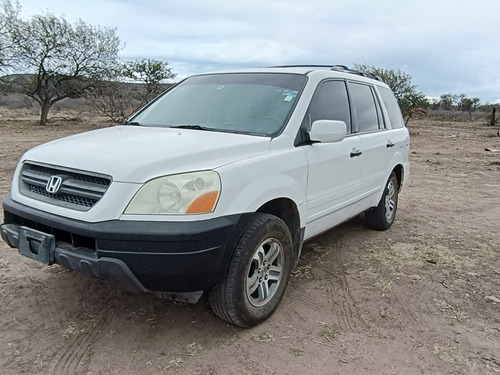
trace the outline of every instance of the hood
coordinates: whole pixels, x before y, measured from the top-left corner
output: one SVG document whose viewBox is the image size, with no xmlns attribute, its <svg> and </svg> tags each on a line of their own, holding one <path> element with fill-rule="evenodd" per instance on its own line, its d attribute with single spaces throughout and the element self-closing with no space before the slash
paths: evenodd
<svg viewBox="0 0 500 375">
<path fill-rule="evenodd" d="M 161 128 L 133 126 L 117 126 L 71 136 L 47 143 L 31 149 L 23 156 L 23 160 L 28 160 L 109 175 L 116 181 L 141 183 L 159 176 L 196 170 L 211 169 L 264 154 L 269 150 L 270 138 L 229 133 L 188 129 Z"/>
</svg>

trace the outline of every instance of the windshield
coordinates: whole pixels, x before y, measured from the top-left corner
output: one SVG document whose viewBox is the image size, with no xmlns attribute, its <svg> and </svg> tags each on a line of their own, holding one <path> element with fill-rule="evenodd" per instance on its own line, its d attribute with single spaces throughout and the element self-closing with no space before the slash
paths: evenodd
<svg viewBox="0 0 500 375">
<path fill-rule="evenodd" d="M 195 129 L 225 131 L 270 136 L 279 132 L 285 124 L 305 83 L 306 77 L 301 75 L 293 74 L 224 74 L 195 76 L 187 79 L 179 84 L 152 103 L 131 119 L 129 123 L 139 124 L 144 126 L 169 127 L 185 127 Z"/>
</svg>

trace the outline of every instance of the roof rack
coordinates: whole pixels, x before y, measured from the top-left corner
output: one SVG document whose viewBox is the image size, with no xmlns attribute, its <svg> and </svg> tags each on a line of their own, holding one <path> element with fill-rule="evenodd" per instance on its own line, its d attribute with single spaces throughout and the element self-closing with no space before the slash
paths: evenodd
<svg viewBox="0 0 500 375">
<path fill-rule="evenodd" d="M 298 68 L 302 67 L 307 68 L 307 67 L 316 68 L 327 68 L 333 71 L 337 71 L 347 73 L 354 74 L 384 82 L 381 77 L 367 72 L 363 72 L 356 70 L 350 68 L 345 65 L 340 65 L 292 65 L 274 66 L 270 68 Z"/>
<path fill-rule="evenodd" d="M 371 73 L 367 72 L 362 72 L 357 70 L 351 69 L 344 65 L 333 65 L 330 70 L 340 71 L 348 73 L 356 74 L 362 76 L 373 79 L 384 82 L 383 81 L 381 77 Z"/>
</svg>

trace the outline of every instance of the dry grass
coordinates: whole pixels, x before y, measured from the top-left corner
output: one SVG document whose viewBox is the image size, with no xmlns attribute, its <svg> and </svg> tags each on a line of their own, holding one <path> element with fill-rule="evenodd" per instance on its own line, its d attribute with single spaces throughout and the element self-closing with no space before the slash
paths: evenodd
<svg viewBox="0 0 500 375">
<path fill-rule="evenodd" d="M 477 262 L 470 256 L 464 256 L 458 248 L 451 248 L 440 244 L 432 243 L 428 244 L 420 243 L 416 244 L 400 243 L 394 243 L 390 248 L 385 251 L 371 251 L 370 256 L 376 262 L 389 268 L 391 273 L 399 276 L 404 275 L 415 281 L 420 280 L 421 276 L 415 271 L 430 264 L 441 267 L 450 268 L 457 270 L 465 270 L 474 268 Z"/>
<path fill-rule="evenodd" d="M 89 314 L 85 314 L 75 320 L 70 322 L 64 331 L 62 335 L 64 339 L 68 339 L 81 336 L 88 333 L 94 330 L 97 326 L 99 322 L 99 317 Z"/>
<path fill-rule="evenodd" d="M 471 363 L 469 359 L 461 355 L 458 351 L 458 349 L 449 345 L 445 345 L 435 344 L 433 350 L 433 354 L 437 357 L 444 361 L 460 367 L 467 366 L 467 367 L 471 365 Z"/>
<path fill-rule="evenodd" d="M 302 356 L 303 356 L 304 352 L 303 350 L 292 348 L 290 348 L 290 350 L 291 354 L 297 357 Z"/>
<path fill-rule="evenodd" d="M 388 281 L 384 280 L 381 280 L 377 281 L 375 285 L 378 287 L 383 294 L 390 292 L 392 289 L 392 285 L 393 281 L 392 279 Z"/>
<path fill-rule="evenodd" d="M 467 322 L 469 315 L 455 306 L 454 306 L 443 300 L 439 300 L 435 299 L 436 304 L 440 310 L 444 313 L 444 316 L 450 319 L 455 320 L 460 323 L 464 323 Z"/>
<path fill-rule="evenodd" d="M 265 332 L 263 332 L 258 335 L 253 337 L 253 340 L 257 342 L 269 342 L 274 341 L 274 337 L 271 333 Z"/>
<path fill-rule="evenodd" d="M 334 339 L 338 336 L 340 332 L 339 331 L 335 326 L 331 326 L 329 325 L 325 322 L 320 322 L 321 328 L 322 326 L 321 334 L 323 337 L 327 339 L 330 343 L 334 344 Z"/>
</svg>

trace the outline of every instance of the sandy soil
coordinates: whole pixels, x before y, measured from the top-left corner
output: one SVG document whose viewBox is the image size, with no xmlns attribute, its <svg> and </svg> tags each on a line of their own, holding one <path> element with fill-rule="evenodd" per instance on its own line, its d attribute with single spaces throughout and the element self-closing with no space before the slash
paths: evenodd
<svg viewBox="0 0 500 375">
<path fill-rule="evenodd" d="M 478 123 L 434 121 L 423 119 L 409 124 L 412 135 L 411 174 L 409 183 L 402 192 L 396 222 L 388 232 L 371 231 L 363 227 L 361 218 L 357 218 L 307 243 L 280 307 L 268 321 L 252 329 L 241 329 L 228 325 L 214 315 L 205 299 L 194 305 L 179 304 L 149 295 L 134 295 L 117 290 L 100 281 L 55 266 L 45 267 L 22 257 L 2 242 L 0 248 L 0 365 L 3 374 L 255 374 L 500 374 L 500 154 L 485 148 L 500 150 L 499 130 Z M 0 118 L 0 196 L 7 194 L 16 162 L 23 152 L 34 145 L 66 135 L 95 128 L 92 122 L 58 121 L 44 128 L 34 126 L 34 120 L 4 118 Z"/>
</svg>

